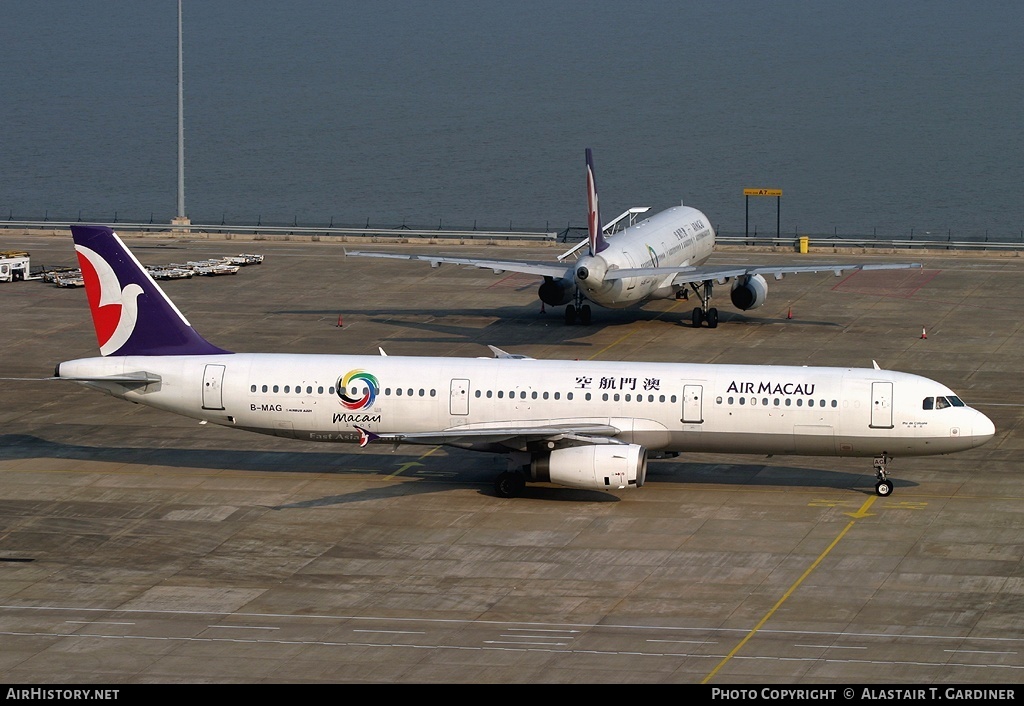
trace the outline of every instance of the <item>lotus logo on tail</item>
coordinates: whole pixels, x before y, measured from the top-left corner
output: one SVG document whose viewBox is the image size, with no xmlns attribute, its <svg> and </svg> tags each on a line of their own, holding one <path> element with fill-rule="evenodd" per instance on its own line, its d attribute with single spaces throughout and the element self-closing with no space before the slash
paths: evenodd
<svg viewBox="0 0 1024 706">
<path fill-rule="evenodd" d="M 138 298 L 143 292 L 143 288 L 133 282 L 122 289 L 116 274 L 109 264 L 96 252 L 84 246 L 76 245 L 79 261 L 96 332 L 101 354 L 107 356 L 121 348 L 133 334 L 138 318 Z"/>
</svg>

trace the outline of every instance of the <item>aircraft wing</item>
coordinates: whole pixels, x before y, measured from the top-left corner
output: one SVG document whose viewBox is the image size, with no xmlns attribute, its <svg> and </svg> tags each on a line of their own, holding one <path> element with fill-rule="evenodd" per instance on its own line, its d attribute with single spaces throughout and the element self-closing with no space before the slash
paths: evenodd
<svg viewBox="0 0 1024 706">
<path fill-rule="evenodd" d="M 696 266 L 629 268 L 609 271 L 605 276 L 605 280 L 613 280 L 644 276 L 675 275 L 672 283 L 677 284 L 715 280 L 721 283 L 730 278 L 751 275 L 770 275 L 777 279 L 782 279 L 785 274 L 831 272 L 840 277 L 844 271 L 855 270 L 887 270 L 921 268 L 921 263 L 834 264 L 830 262 L 810 265 L 782 265 L 760 266 L 738 265 Z"/>
<path fill-rule="evenodd" d="M 466 428 L 456 427 L 434 432 L 379 433 L 355 426 L 360 435 L 360 447 L 379 441 L 400 444 L 451 445 L 462 443 L 498 443 L 540 441 L 562 442 L 567 445 L 584 444 L 618 444 L 623 442 L 610 438 L 622 431 L 615 426 L 603 424 L 568 424 L 570 425 L 508 426 L 490 425 L 484 428 L 474 427 Z"/>
<path fill-rule="evenodd" d="M 405 254 L 371 251 L 346 251 L 346 256 L 359 257 L 371 257 L 422 261 L 429 262 L 432 267 L 437 267 L 441 264 L 454 264 L 485 269 L 490 269 L 497 274 L 505 272 L 515 272 L 535 275 L 543 277 L 564 278 L 572 278 L 572 267 L 563 263 L 553 263 L 534 261 L 509 261 L 414 254 Z"/>
</svg>

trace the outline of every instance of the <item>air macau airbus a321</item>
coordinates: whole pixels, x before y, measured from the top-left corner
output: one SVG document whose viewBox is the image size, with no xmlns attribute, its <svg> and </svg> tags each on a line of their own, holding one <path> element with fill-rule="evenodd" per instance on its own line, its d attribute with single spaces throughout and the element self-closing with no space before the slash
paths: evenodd
<svg viewBox="0 0 1024 706">
<path fill-rule="evenodd" d="M 591 302 L 604 308 L 627 309 L 657 299 L 685 299 L 692 290 L 700 302 L 691 312 L 691 325 L 717 328 L 720 312 L 710 304 L 715 285 L 729 284 L 731 301 L 736 308 L 746 311 L 762 306 L 766 300 L 768 287 L 765 274 L 781 280 L 785 274 L 799 273 L 834 272 L 838 277 L 845 270 L 903 269 L 920 267 L 920 263 L 739 265 L 705 265 L 714 251 L 716 235 L 709 218 L 697 209 L 681 205 L 670 208 L 631 225 L 612 237 L 605 236 L 623 217 L 635 217 L 634 212 L 646 212 L 646 208 L 632 209 L 602 228 L 591 149 L 586 149 L 586 179 L 588 199 L 588 237 L 558 257 L 556 262 L 498 260 L 375 251 L 347 251 L 346 256 L 425 261 L 434 267 L 447 263 L 489 269 L 496 273 L 511 272 L 530 274 L 544 278 L 537 293 L 542 302 L 550 306 L 566 305 L 565 322 L 589 324 L 592 318 Z"/>
<path fill-rule="evenodd" d="M 336 442 L 442 445 L 506 455 L 510 466 L 494 482 L 498 496 L 513 497 L 530 481 L 611 492 L 644 485 L 649 453 L 661 456 L 704 452 L 872 457 L 880 496 L 893 492 L 885 465 L 892 457 L 946 454 L 978 447 L 994 436 L 994 424 L 943 384 L 917 375 L 879 369 L 534 359 L 494 349 L 495 357 L 461 358 L 360 355 L 233 353 L 215 346 L 200 336 L 109 226 L 72 225 L 72 231 L 101 355 L 60 362 L 52 378 L 76 382 L 123 399 L 218 425 L 295 439 Z"/>
</svg>

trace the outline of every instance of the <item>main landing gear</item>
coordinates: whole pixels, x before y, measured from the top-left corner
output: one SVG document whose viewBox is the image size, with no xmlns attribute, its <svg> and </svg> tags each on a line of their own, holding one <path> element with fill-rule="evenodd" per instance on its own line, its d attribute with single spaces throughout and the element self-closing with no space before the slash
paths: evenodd
<svg viewBox="0 0 1024 706">
<path fill-rule="evenodd" d="M 583 303 L 583 298 L 577 291 L 574 297 L 574 302 L 566 306 L 565 313 L 565 321 L 566 325 L 574 325 L 578 320 L 581 325 L 590 325 L 592 318 L 592 311 L 590 305 Z"/>
<path fill-rule="evenodd" d="M 891 481 L 887 479 L 887 463 L 893 459 L 884 452 L 883 454 L 874 458 L 874 468 L 877 480 L 875 487 L 877 496 L 885 497 L 889 496 L 893 491 L 893 485 Z"/>
<path fill-rule="evenodd" d="M 521 494 L 526 485 L 526 477 L 521 471 L 504 471 L 496 478 L 494 486 L 497 496 L 504 498 L 511 498 L 516 497 Z"/>
<path fill-rule="evenodd" d="M 693 327 L 700 327 L 703 322 L 707 322 L 708 328 L 717 328 L 719 321 L 718 309 L 709 306 L 711 300 L 713 288 L 713 280 L 706 280 L 698 284 L 690 283 L 690 286 L 701 302 L 701 306 L 694 308 L 692 312 L 691 319 Z"/>
</svg>

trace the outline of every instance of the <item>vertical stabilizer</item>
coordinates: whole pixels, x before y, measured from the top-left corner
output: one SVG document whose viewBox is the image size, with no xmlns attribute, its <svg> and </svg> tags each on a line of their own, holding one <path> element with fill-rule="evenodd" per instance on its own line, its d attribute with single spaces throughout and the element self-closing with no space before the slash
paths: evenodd
<svg viewBox="0 0 1024 706">
<path fill-rule="evenodd" d="M 590 246 L 590 255 L 595 255 L 606 249 L 608 245 L 604 238 L 600 216 L 594 172 L 592 153 L 591 148 L 586 148 L 587 185 L 588 195 L 588 230 Z"/>
<path fill-rule="evenodd" d="M 198 334 L 111 228 L 103 226 L 72 225 L 71 229 L 100 349 L 101 355 L 201 355 L 230 353 L 211 344 Z"/>
</svg>

